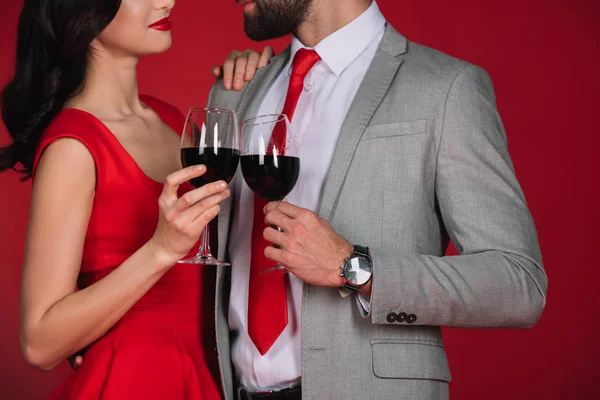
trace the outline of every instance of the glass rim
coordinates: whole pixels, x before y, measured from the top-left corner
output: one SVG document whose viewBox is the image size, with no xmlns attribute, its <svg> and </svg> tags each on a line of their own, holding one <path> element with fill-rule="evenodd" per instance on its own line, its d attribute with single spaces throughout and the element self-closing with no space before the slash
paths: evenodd
<svg viewBox="0 0 600 400">
<path fill-rule="evenodd" d="M 280 114 L 267 114 L 261 115 L 243 120 L 242 123 L 243 126 L 259 126 L 269 124 L 277 123 L 283 121 L 290 122 L 286 114 L 278 113 Z M 254 122 L 262 119 L 267 119 L 266 121 L 262 122 Z M 273 118 L 269 120 L 268 118 Z"/>
<path fill-rule="evenodd" d="M 196 107 L 190 107 L 188 113 L 189 114 L 193 112 L 210 112 L 220 114 L 218 113 L 236 115 L 236 111 L 231 109 L 219 108 Z"/>
</svg>

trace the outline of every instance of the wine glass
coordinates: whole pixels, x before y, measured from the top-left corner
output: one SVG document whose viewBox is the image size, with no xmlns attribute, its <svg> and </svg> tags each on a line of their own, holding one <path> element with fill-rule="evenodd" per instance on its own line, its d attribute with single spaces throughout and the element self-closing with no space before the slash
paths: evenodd
<svg viewBox="0 0 600 400">
<path fill-rule="evenodd" d="M 284 114 L 267 114 L 244 120 L 241 127 L 242 139 L 240 162 L 243 176 L 248 186 L 257 196 L 266 201 L 281 201 L 289 194 L 296 184 L 300 170 L 300 160 L 298 150 L 288 117 Z M 275 267 L 264 270 L 262 273 L 286 269 L 278 263 Z M 280 231 L 281 227 L 273 227 Z"/>
<path fill-rule="evenodd" d="M 181 162 L 183 167 L 202 164 L 206 166 L 206 171 L 202 176 L 189 180 L 193 187 L 198 188 L 209 183 L 221 180 L 229 183 L 235 174 L 239 160 L 239 136 L 237 115 L 234 110 L 210 108 L 191 108 L 187 115 L 181 140 Z M 229 266 L 230 264 L 217 259 L 211 254 L 208 224 L 203 230 L 199 251 L 195 257 L 178 261 L 178 263 L 197 264 L 207 266 Z"/>
</svg>

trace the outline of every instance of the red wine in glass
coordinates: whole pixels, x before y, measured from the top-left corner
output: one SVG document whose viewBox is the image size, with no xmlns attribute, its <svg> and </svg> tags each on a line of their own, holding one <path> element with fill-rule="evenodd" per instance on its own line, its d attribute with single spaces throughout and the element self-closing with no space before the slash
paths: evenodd
<svg viewBox="0 0 600 400">
<path fill-rule="evenodd" d="M 228 183 L 232 180 L 237 169 L 239 158 L 239 152 L 237 149 L 225 148 L 205 148 L 203 153 L 200 152 L 204 149 L 197 147 L 187 147 L 181 149 L 181 163 L 184 168 L 193 165 L 205 165 L 207 169 L 205 173 L 201 176 L 190 180 L 190 183 L 196 188 L 198 188 L 212 182 L 222 180 Z"/>
<path fill-rule="evenodd" d="M 298 179 L 300 168 L 300 159 L 297 157 L 284 155 L 275 157 L 272 155 L 267 155 L 261 158 L 259 155 L 243 155 L 241 158 L 241 167 L 244 178 L 247 184 L 254 193 L 265 200 L 272 201 L 279 201 L 284 199 L 286 195 L 290 193 Z"/>
</svg>

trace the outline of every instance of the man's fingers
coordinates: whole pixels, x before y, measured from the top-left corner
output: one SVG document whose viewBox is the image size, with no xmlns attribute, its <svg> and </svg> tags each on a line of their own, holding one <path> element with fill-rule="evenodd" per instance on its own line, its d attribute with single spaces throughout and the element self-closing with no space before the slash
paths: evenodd
<svg viewBox="0 0 600 400">
<path fill-rule="evenodd" d="M 299 217 L 305 213 L 310 211 L 291 204 L 285 201 L 279 202 L 271 202 L 266 205 L 264 210 L 265 214 L 275 210 L 291 218 L 295 219 Z"/>
<path fill-rule="evenodd" d="M 273 227 L 269 226 L 264 229 L 263 233 L 263 237 L 269 242 L 270 242 L 279 246 L 283 246 L 283 242 L 285 237 L 284 233 L 278 230 Z"/>
<path fill-rule="evenodd" d="M 289 231 L 289 226 L 290 218 L 286 215 L 278 210 L 272 210 L 265 215 L 265 221 L 266 225 L 272 225 L 270 226 L 280 227 L 284 231 Z"/>
<path fill-rule="evenodd" d="M 264 254 L 267 259 L 278 262 L 291 272 L 293 271 L 288 268 L 294 266 L 294 262 L 298 259 L 290 252 L 273 246 L 269 246 L 264 249 Z"/>
</svg>

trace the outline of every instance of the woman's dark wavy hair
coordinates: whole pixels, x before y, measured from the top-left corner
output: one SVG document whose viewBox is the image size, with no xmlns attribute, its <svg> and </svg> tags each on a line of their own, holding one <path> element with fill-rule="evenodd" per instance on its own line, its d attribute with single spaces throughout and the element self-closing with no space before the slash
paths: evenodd
<svg viewBox="0 0 600 400">
<path fill-rule="evenodd" d="M 14 76 L 1 93 L 2 117 L 13 142 L 6 147 L 0 148 L 0 171 L 13 169 L 23 174 L 22 180 L 28 180 L 32 175 L 33 164 L 36 148 L 45 129 L 61 110 L 67 101 L 83 87 L 90 44 L 107 26 L 115 17 L 120 6 L 121 0 L 25 0 L 20 16 L 18 27 L 16 61 Z M 21 164 L 23 168 L 18 168 L 17 164 Z"/>
</svg>

